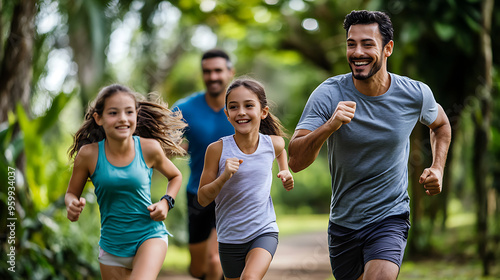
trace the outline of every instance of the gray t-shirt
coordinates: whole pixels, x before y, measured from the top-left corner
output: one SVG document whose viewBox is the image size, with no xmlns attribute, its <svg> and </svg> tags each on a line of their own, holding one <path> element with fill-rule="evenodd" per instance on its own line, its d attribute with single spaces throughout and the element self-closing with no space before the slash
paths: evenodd
<svg viewBox="0 0 500 280">
<path fill-rule="evenodd" d="M 389 90 L 383 95 L 373 97 L 362 94 L 355 88 L 352 78 L 352 73 L 331 77 L 317 87 L 308 100 L 296 129 L 304 129 L 313 131 L 325 123 L 333 114 L 339 101 L 356 101 L 356 109 L 354 117 L 350 123 L 343 125 L 327 139 L 329 163 L 332 180 L 332 193 L 330 211 L 330 222 L 352 229 L 357 229 L 390 216 L 409 212 L 408 179 L 408 162 L 410 147 L 409 137 L 417 121 L 429 126 L 437 119 L 438 106 L 429 87 L 423 83 L 390 72 L 391 82 Z"/>
</svg>

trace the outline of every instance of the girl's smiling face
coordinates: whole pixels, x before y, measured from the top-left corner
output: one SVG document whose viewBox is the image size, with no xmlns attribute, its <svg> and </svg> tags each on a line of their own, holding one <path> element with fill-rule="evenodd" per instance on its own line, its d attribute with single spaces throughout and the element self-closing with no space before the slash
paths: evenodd
<svg viewBox="0 0 500 280">
<path fill-rule="evenodd" d="M 103 127 L 107 138 L 120 139 L 122 140 L 132 136 L 136 129 L 137 117 L 136 103 L 134 99 L 130 94 L 122 92 L 117 92 L 105 100 L 103 112 L 101 116 L 94 112 L 94 118 L 97 124 Z"/>
<path fill-rule="evenodd" d="M 234 127 L 237 132 L 244 134 L 252 132 L 258 132 L 260 127 L 261 120 L 267 117 L 269 111 L 269 107 L 262 108 L 259 100 L 256 94 L 243 86 L 240 86 L 231 90 L 227 97 L 226 107 L 225 111 L 229 121 Z"/>
</svg>

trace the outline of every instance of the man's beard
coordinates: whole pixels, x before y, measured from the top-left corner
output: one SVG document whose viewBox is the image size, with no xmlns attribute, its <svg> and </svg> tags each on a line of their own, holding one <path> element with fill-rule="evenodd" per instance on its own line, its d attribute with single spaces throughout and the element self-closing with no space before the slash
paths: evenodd
<svg viewBox="0 0 500 280">
<path fill-rule="evenodd" d="M 225 91 L 224 87 L 223 89 L 222 87 L 221 90 L 217 91 L 212 91 L 208 89 L 209 87 L 208 85 L 206 92 L 207 93 L 212 97 L 217 97 L 224 93 Z M 214 82 L 212 83 L 223 84 L 219 82 L 218 82 Z"/>
<path fill-rule="evenodd" d="M 378 59 L 370 70 L 368 74 L 366 75 L 360 74 L 356 74 L 354 70 L 352 68 L 351 63 L 354 63 L 352 59 L 350 59 L 349 67 L 350 67 L 353 77 L 358 80 L 366 80 L 370 78 L 378 72 L 382 67 L 382 60 Z M 383 51 L 382 49 L 380 56 L 381 59 L 383 56 Z"/>
<path fill-rule="evenodd" d="M 212 97 L 218 97 L 225 92 L 224 91 L 224 90 L 215 92 L 211 91 L 207 91 L 206 93 L 207 93 Z"/>
<path fill-rule="evenodd" d="M 351 64 L 349 64 L 353 77 L 358 80 L 366 80 L 370 78 L 374 75 L 380 70 L 382 66 L 382 62 L 381 61 L 377 61 L 370 70 L 368 74 L 364 75 L 365 74 L 357 74 L 352 68 Z"/>
</svg>

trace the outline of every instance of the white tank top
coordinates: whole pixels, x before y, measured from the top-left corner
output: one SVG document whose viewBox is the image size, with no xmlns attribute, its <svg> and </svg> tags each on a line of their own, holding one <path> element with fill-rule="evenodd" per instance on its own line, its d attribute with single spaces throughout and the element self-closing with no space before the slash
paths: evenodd
<svg viewBox="0 0 500 280">
<path fill-rule="evenodd" d="M 241 151 L 235 142 L 233 135 L 221 138 L 223 142 L 223 147 L 221 157 L 219 163 L 219 169 L 218 176 L 221 175 L 225 168 L 226 159 L 235 157 L 244 160 L 238 170 L 224 185 L 215 200 L 216 206 L 216 227 L 219 242 L 223 243 L 240 244 L 248 242 L 262 234 L 272 232 L 279 232 L 276 222 L 276 217 L 270 193 L 272 182 L 272 169 L 275 156 L 274 147 L 270 136 L 259 134 L 259 142 L 257 150 L 252 154 L 246 154 Z"/>
</svg>

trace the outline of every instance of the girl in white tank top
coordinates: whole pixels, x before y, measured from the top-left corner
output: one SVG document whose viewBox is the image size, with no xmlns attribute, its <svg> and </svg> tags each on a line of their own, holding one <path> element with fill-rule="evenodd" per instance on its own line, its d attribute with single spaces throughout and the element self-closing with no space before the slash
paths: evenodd
<svg viewBox="0 0 500 280">
<path fill-rule="evenodd" d="M 257 81 L 249 79 L 238 79 L 229 86 L 226 95 L 226 107 L 225 112 L 230 122 L 235 127 L 235 133 L 209 145 L 206 152 L 204 168 L 201 178 L 198 193 L 199 203 L 204 206 L 215 200 L 216 206 L 217 233 L 220 248 L 229 246 L 230 253 L 225 250 L 219 252 L 225 277 L 229 279 L 238 279 L 244 276 L 252 276 L 262 279 L 268 268 L 277 245 L 277 239 L 273 249 L 266 245 L 254 245 L 266 243 L 257 241 L 261 236 L 278 232 L 274 210 L 270 194 L 272 179 L 272 164 L 276 157 L 280 171 L 276 176 L 281 179 L 284 188 L 288 191 L 294 188 L 293 178 L 288 168 L 287 155 L 285 149 L 284 135 L 280 122 L 269 111 L 263 86 Z M 235 254 L 241 257 L 241 261 L 236 261 Z M 232 254 L 230 257 L 223 254 Z"/>
</svg>

